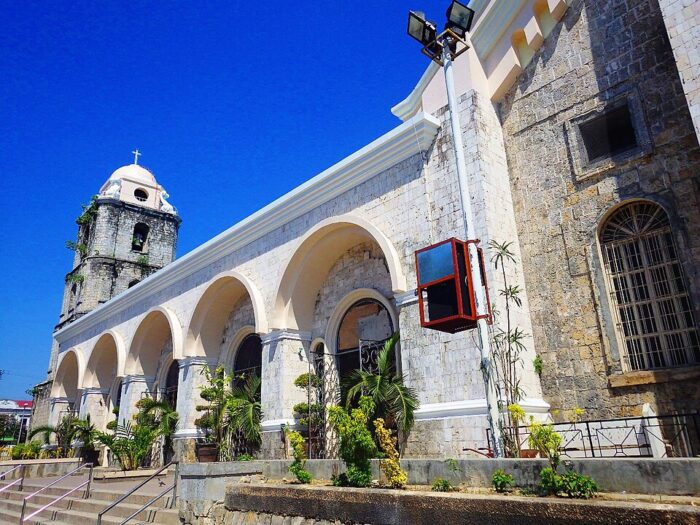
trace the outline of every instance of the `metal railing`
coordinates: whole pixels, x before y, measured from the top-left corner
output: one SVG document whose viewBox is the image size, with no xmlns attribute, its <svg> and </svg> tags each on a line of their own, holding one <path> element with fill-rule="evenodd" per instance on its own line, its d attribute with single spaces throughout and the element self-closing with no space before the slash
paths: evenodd
<svg viewBox="0 0 700 525">
<path fill-rule="evenodd" d="M 646 457 L 692 457 L 700 453 L 700 413 L 664 415 L 557 423 L 552 424 L 553 428 L 562 438 L 560 452 L 562 456 L 572 458 L 582 457 L 587 458 Z M 522 448 L 528 448 L 529 427 L 523 426 L 517 429 L 517 438 Z"/>
<path fill-rule="evenodd" d="M 7 485 L 0 487 L 0 493 L 15 485 L 19 483 L 19 491 L 23 491 L 23 484 L 25 472 L 25 464 L 20 464 L 0 474 L 0 479 L 4 479 L 6 475 L 19 469 L 21 469 L 21 476 L 17 479 Z"/>
<path fill-rule="evenodd" d="M 102 525 L 102 520 L 103 516 L 138 490 L 173 465 L 175 465 L 175 475 L 173 484 L 166 488 L 161 493 L 154 497 L 129 516 L 119 523 L 123 525 L 161 498 L 171 491 L 173 492 L 172 498 L 169 506 L 171 509 L 174 505 L 177 493 L 179 467 L 179 463 L 175 461 L 171 461 L 153 474 L 116 500 L 98 514 L 97 525 Z"/>
<path fill-rule="evenodd" d="M 28 520 L 62 500 L 69 495 L 86 486 L 86 489 L 82 499 L 88 499 L 90 495 L 90 488 L 93 477 L 93 463 L 86 463 L 77 467 L 66 474 L 60 477 L 51 483 L 41 488 L 23 499 L 22 509 L 19 523 L 21 524 Z M 85 468 L 89 468 L 89 475 L 87 480 L 43 506 L 26 517 L 25 516 L 27 502 L 32 498 L 47 489 L 53 486 L 64 479 Z"/>
</svg>

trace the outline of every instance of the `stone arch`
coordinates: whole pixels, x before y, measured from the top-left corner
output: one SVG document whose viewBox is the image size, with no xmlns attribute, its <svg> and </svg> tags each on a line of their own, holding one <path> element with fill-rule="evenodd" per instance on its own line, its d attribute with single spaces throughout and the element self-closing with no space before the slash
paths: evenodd
<svg viewBox="0 0 700 525">
<path fill-rule="evenodd" d="M 182 352 L 182 332 L 180 323 L 174 313 L 163 307 L 156 307 L 148 312 L 141 321 L 133 336 L 125 364 L 124 373 L 131 375 L 143 375 L 147 377 L 154 378 L 160 362 L 162 349 L 171 340 L 173 356 L 180 356 Z"/>
<path fill-rule="evenodd" d="M 255 319 L 255 333 L 266 333 L 268 329 L 263 299 L 260 293 L 248 278 L 235 271 L 221 273 L 213 278 L 202 293 L 192 314 L 187 331 L 186 342 L 187 356 L 203 356 L 218 362 L 221 356 L 221 344 L 224 331 L 228 319 L 236 304 L 243 298 L 247 296 L 251 302 Z"/>
<path fill-rule="evenodd" d="M 404 293 L 407 287 L 405 275 L 397 252 L 386 236 L 377 228 L 367 220 L 351 215 L 345 215 L 324 220 L 311 229 L 298 243 L 282 276 L 275 301 L 273 324 L 274 328 L 304 329 L 312 324 L 314 312 L 314 304 L 317 292 L 340 254 L 365 241 L 371 241 L 377 244 L 384 255 L 390 276 L 393 293 Z"/>
<path fill-rule="evenodd" d="M 251 335 L 256 333 L 254 325 L 247 325 L 242 327 L 237 331 L 229 344 L 222 354 L 219 360 L 219 364 L 224 366 L 229 373 L 233 369 L 237 353 L 241 344 L 247 336 Z"/>
<path fill-rule="evenodd" d="M 65 398 L 75 406 L 77 406 L 78 400 L 78 392 L 82 384 L 85 367 L 84 359 L 81 352 L 74 348 L 71 348 L 63 353 L 60 357 L 57 364 L 55 377 L 53 383 L 51 395 L 52 398 Z"/>
<path fill-rule="evenodd" d="M 91 350 L 87 361 L 87 365 L 82 384 L 82 388 L 93 388 L 110 389 L 114 382 L 115 378 L 123 376 L 126 357 L 126 351 L 123 339 L 114 330 L 109 330 L 100 336 Z"/>
</svg>

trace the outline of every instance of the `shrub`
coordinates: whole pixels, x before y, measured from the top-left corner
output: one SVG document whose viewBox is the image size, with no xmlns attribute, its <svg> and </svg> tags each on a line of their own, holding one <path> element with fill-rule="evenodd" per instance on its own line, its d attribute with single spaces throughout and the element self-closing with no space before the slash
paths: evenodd
<svg viewBox="0 0 700 525">
<path fill-rule="evenodd" d="M 568 471 L 562 476 L 560 476 L 560 491 L 566 493 L 569 497 L 573 498 L 588 499 L 594 496 L 598 489 L 596 482 L 591 477 L 579 474 L 573 471 Z"/>
<path fill-rule="evenodd" d="M 435 492 L 449 492 L 454 490 L 450 482 L 446 479 L 440 478 L 436 478 L 432 484 L 431 490 Z"/>
<path fill-rule="evenodd" d="M 512 475 L 506 473 L 501 469 L 497 469 L 492 476 L 492 484 L 495 490 L 499 493 L 504 493 L 509 491 L 514 484 L 514 479 Z"/>
<path fill-rule="evenodd" d="M 561 437 L 553 428 L 551 424 L 545 425 L 533 421 L 529 427 L 530 433 L 528 439 L 528 443 L 531 448 L 538 450 L 541 456 L 548 458 L 551 467 L 554 472 L 559 464 L 560 455 L 559 454 L 559 448 L 561 444 Z"/>
<path fill-rule="evenodd" d="M 349 412 L 338 406 L 329 407 L 328 414 L 328 420 L 338 434 L 340 439 L 339 454 L 347 466 L 347 472 L 333 477 L 333 485 L 342 486 L 367 487 L 371 482 L 371 459 L 378 456 L 378 450 L 371 433 L 367 427 L 369 417 L 374 411 L 374 404 L 371 398 L 364 396 L 359 399 L 359 408 L 353 408 Z"/>
<path fill-rule="evenodd" d="M 289 467 L 289 471 L 294 474 L 299 482 L 303 484 L 308 484 L 313 479 L 310 473 L 304 469 L 306 458 L 304 439 L 300 433 L 295 431 L 291 431 L 289 428 L 285 428 L 285 434 L 291 445 L 294 459 L 293 463 Z"/>
<path fill-rule="evenodd" d="M 235 459 L 235 461 L 243 461 L 241 462 L 249 461 L 253 461 L 254 459 L 254 457 L 248 454 L 239 454 Z"/>
<path fill-rule="evenodd" d="M 17 444 L 12 447 L 11 452 L 11 456 L 12 460 L 17 460 L 22 459 L 22 455 L 24 451 L 25 445 L 23 444 Z"/>
<path fill-rule="evenodd" d="M 548 467 L 541 470 L 540 475 L 540 482 L 539 489 L 542 494 L 547 495 L 555 495 L 559 493 L 561 489 L 561 485 L 562 481 L 561 476 L 557 474 L 553 468 Z"/>
<path fill-rule="evenodd" d="M 380 447 L 387 458 L 380 461 L 380 468 L 384 473 L 387 479 L 389 485 L 393 488 L 404 488 L 408 481 L 407 473 L 401 469 L 399 459 L 399 454 L 396 448 L 397 441 L 386 428 L 382 418 L 378 418 L 373 422 Z"/>
</svg>

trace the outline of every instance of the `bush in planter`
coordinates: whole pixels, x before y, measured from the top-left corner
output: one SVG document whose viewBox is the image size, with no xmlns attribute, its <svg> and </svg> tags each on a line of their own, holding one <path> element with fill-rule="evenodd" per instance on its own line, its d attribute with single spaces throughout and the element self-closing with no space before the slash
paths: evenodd
<svg viewBox="0 0 700 525">
<path fill-rule="evenodd" d="M 561 477 L 560 490 L 572 498 L 588 499 L 594 496 L 598 490 L 597 484 L 591 477 L 579 474 L 573 471 L 568 471 L 563 475 Z"/>
<path fill-rule="evenodd" d="M 355 408 L 348 411 L 338 406 L 329 407 L 328 414 L 328 421 L 338 434 L 340 439 L 339 454 L 347 466 L 347 472 L 333 477 L 333 485 L 340 486 L 367 487 L 371 482 L 371 459 L 378 457 L 378 450 L 371 433 L 367 426 L 370 416 L 374 411 L 374 404 L 371 398 L 362 396 L 359 401 L 359 408 Z"/>
<path fill-rule="evenodd" d="M 449 480 L 442 478 L 436 478 L 432 484 L 431 490 L 435 492 L 450 492 L 454 490 L 454 488 L 451 484 Z"/>
<path fill-rule="evenodd" d="M 289 471 L 294 474 L 298 481 L 303 484 L 307 484 L 311 482 L 312 478 L 311 474 L 304 469 L 306 459 L 304 438 L 302 436 L 299 432 L 293 431 L 288 428 L 285 428 L 284 432 L 291 445 L 294 459 L 293 463 L 289 467 Z"/>
<path fill-rule="evenodd" d="M 503 493 L 507 492 L 511 489 L 514 484 L 514 479 L 512 475 L 507 473 L 502 469 L 497 469 L 492 476 L 492 484 L 497 493 Z"/>
<path fill-rule="evenodd" d="M 538 450 L 541 457 L 546 457 L 549 461 L 552 469 L 556 472 L 560 459 L 559 449 L 561 445 L 561 437 L 553 428 L 551 424 L 545 425 L 532 421 L 529 427 L 530 433 L 528 437 L 528 443 L 531 448 Z"/>
<path fill-rule="evenodd" d="M 50 441 L 50 436 L 54 435 L 59 451 L 60 457 L 68 457 L 71 449 L 71 444 L 74 439 L 76 428 L 77 418 L 72 415 L 66 415 L 56 426 L 46 425 L 36 427 L 29 433 L 28 438 L 30 440 L 37 435 L 42 434 L 44 438 L 44 443 L 48 444 Z"/>
<path fill-rule="evenodd" d="M 144 424 L 127 422 L 123 425 L 118 425 L 113 434 L 101 433 L 98 435 L 97 440 L 109 448 L 120 463 L 122 470 L 127 471 L 135 470 L 143 464 L 146 459 L 150 457 L 153 445 L 158 436 L 158 429 Z"/>
</svg>

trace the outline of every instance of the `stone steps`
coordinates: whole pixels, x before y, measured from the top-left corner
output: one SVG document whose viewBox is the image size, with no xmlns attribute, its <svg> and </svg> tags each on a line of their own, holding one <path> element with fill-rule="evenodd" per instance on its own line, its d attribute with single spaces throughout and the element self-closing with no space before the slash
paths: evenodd
<svg viewBox="0 0 700 525">
<path fill-rule="evenodd" d="M 57 525 L 64 523 L 73 525 L 78 524 L 86 525 L 96 523 L 97 514 L 120 496 L 119 492 L 99 489 L 92 491 L 90 499 L 82 499 L 82 490 L 75 493 L 56 503 L 49 508 L 41 512 L 29 522 L 33 524 L 46 523 Z M 19 523 L 23 499 L 42 486 L 26 483 L 23 491 L 7 490 L 0 494 L 0 523 Z M 164 525 L 180 525 L 177 509 L 166 508 L 170 503 L 169 497 L 157 501 L 147 509 L 139 513 L 130 523 L 152 523 Z M 103 518 L 104 525 L 117 525 L 125 518 L 137 510 L 154 496 L 149 494 L 134 494 L 109 511 Z M 51 487 L 31 499 L 27 504 L 26 516 L 66 492 L 67 488 Z"/>
</svg>

